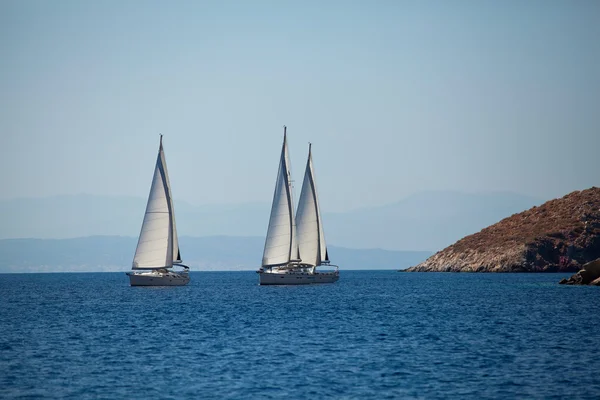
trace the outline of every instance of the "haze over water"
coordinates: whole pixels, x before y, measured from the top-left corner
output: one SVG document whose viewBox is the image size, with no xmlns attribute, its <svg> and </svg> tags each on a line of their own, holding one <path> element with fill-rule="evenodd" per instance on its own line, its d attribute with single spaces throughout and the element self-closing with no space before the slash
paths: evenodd
<svg viewBox="0 0 600 400">
<path fill-rule="evenodd" d="M 299 185 L 309 145 L 312 141 L 322 211 L 335 212 L 388 204 L 424 190 L 454 190 L 462 192 L 510 191 L 546 200 L 598 184 L 600 127 L 600 4 L 596 1 L 386 1 L 370 2 L 327 1 L 280 2 L 267 0 L 251 1 L 154 2 L 122 1 L 81 2 L 68 0 L 47 2 L 5 0 L 0 3 L 0 167 L 9 174 L 0 174 L 1 198 L 36 197 L 82 193 L 147 198 L 159 133 L 163 133 L 174 198 L 194 205 L 271 201 L 284 124 L 288 126 L 293 178 Z"/>
</svg>

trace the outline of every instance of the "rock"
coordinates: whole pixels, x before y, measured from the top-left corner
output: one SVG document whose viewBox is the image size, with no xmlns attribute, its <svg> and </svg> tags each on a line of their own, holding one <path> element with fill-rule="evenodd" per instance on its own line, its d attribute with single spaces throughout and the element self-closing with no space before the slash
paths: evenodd
<svg viewBox="0 0 600 400">
<path fill-rule="evenodd" d="M 578 285 L 582 284 L 582 277 L 580 273 L 579 272 L 575 274 L 570 278 L 569 277 L 570 284 L 574 284 Z"/>
<path fill-rule="evenodd" d="M 600 286 L 600 258 L 584 265 L 586 268 L 579 271 L 568 279 L 562 279 L 558 284 L 579 285 L 591 285 Z"/>
<path fill-rule="evenodd" d="M 467 236 L 450 246 L 438 252 L 422 263 L 405 270 L 409 272 L 575 272 L 585 268 L 586 272 L 573 279 L 576 285 L 585 280 L 589 283 L 600 276 L 600 188 L 594 187 L 586 190 L 573 192 L 559 199 L 551 200 L 539 206 L 511 216 L 472 235 Z"/>
<path fill-rule="evenodd" d="M 580 278 L 578 283 L 583 285 L 587 285 L 593 281 L 597 278 L 594 274 L 590 272 L 585 269 L 581 269 L 577 274 Z"/>
<path fill-rule="evenodd" d="M 595 278 L 599 278 L 600 276 L 600 258 L 595 260 L 587 263 L 583 265 L 583 269 L 587 271 L 592 274 Z"/>
</svg>

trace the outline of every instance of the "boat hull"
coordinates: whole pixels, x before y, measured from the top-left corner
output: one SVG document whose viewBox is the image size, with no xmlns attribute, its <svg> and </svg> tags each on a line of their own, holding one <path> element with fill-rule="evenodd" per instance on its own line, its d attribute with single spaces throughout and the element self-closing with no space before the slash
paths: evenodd
<svg viewBox="0 0 600 400">
<path fill-rule="evenodd" d="M 129 276 L 131 286 L 183 286 L 188 284 L 190 280 L 188 273 L 179 273 L 170 271 L 166 273 L 153 271 L 151 272 L 130 272 L 126 274 Z"/>
<path fill-rule="evenodd" d="M 304 285 L 311 284 L 334 283 L 339 279 L 339 272 L 317 272 L 313 273 L 305 272 L 288 271 L 284 272 L 272 272 L 264 271 L 259 273 L 259 285 Z"/>
</svg>

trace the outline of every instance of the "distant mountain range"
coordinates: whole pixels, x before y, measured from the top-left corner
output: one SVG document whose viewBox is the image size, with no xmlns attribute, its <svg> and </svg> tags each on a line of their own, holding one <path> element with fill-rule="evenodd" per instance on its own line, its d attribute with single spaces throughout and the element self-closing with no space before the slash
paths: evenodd
<svg viewBox="0 0 600 400">
<path fill-rule="evenodd" d="M 366 208 L 340 213 L 324 213 L 323 218 L 327 243 L 348 248 L 373 248 L 395 250 L 435 251 L 445 247 L 465 236 L 476 232 L 506 217 L 542 203 L 542 199 L 506 192 L 476 194 L 440 191 L 415 194 L 395 203 L 377 207 Z M 86 195 L 72 195 L 40 198 L 0 200 L 0 238 L 70 238 L 97 235 L 112 235 L 138 237 L 146 202 L 144 198 Z M 175 205 L 178 231 L 181 236 L 252 236 L 260 244 L 258 253 L 262 254 L 262 241 L 266 232 L 270 210 L 270 203 L 249 203 L 234 205 L 211 205 L 195 206 L 176 200 Z M 131 256 L 132 246 L 127 244 L 127 257 Z M 261 255 L 252 254 L 252 260 L 257 260 Z"/>
<path fill-rule="evenodd" d="M 0 273 L 15 272 L 67 272 L 126 271 L 130 269 L 133 256 L 138 238 L 113 236 L 94 236 L 70 239 L 0 239 Z M 260 265 L 264 243 L 264 237 L 230 237 L 224 236 L 202 237 L 192 237 L 182 236 L 180 240 L 181 255 L 192 270 L 256 270 Z M 408 251 L 392 251 L 376 249 L 363 250 L 329 246 L 329 252 L 331 259 L 343 269 L 404 269 L 423 261 L 433 253 L 430 252 Z"/>
</svg>

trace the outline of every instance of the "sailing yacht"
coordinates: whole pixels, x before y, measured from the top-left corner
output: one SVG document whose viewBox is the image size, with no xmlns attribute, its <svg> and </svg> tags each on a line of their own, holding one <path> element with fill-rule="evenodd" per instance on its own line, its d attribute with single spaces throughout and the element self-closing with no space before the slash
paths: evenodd
<svg viewBox="0 0 600 400">
<path fill-rule="evenodd" d="M 260 285 L 294 285 L 333 282 L 338 279 L 337 271 L 329 275 L 315 273 L 315 265 L 302 263 L 298 245 L 294 212 L 290 162 L 287 145 L 286 127 L 284 125 L 284 136 L 270 218 L 263 255 L 262 265 L 258 272 Z"/>
<path fill-rule="evenodd" d="M 188 272 L 189 268 L 182 263 L 179 247 L 170 186 L 161 135 L 159 150 L 144 218 L 137 246 L 132 265 L 132 271 L 127 273 L 130 279 L 131 286 L 182 286 L 187 284 L 190 280 Z M 180 271 L 176 271 L 172 269 L 175 265 L 184 269 Z"/>
<path fill-rule="evenodd" d="M 314 283 L 333 283 L 339 279 L 339 267 L 330 263 L 328 252 L 325 239 L 322 220 L 320 210 L 312 160 L 312 146 L 309 142 L 309 153 L 296 217 L 297 225 L 299 251 L 302 256 L 302 265 L 314 278 Z M 322 272 L 315 269 L 320 266 L 335 268 L 333 271 Z"/>
</svg>

